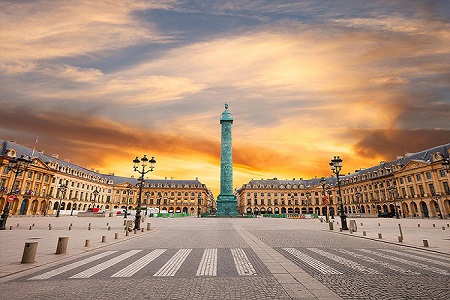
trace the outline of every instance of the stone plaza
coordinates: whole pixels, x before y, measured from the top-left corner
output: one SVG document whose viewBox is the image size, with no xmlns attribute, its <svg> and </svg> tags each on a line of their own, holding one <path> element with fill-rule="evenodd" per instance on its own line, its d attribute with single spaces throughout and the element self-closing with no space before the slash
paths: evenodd
<svg viewBox="0 0 450 300">
<path fill-rule="evenodd" d="M 0 289 L 7 299 L 108 299 L 122 297 L 137 299 L 371 299 L 449 299 L 450 253 L 449 220 L 359 218 L 354 220 L 357 226 L 356 232 L 340 232 L 337 219 L 333 231 L 328 224 L 317 219 L 231 218 L 146 218 L 143 223 L 144 231 L 125 233 L 124 219 L 119 217 L 83 218 L 66 216 L 62 217 L 11 217 L 12 230 L 0 231 Z M 20 264 L 25 242 L 38 242 L 36 263 Z M 66 254 L 55 254 L 59 237 L 69 237 Z M 398 242 L 399 224 L 401 225 L 403 241 Z M 428 247 L 424 247 L 423 240 L 427 240 Z M 86 248 L 86 240 L 91 242 Z"/>
</svg>

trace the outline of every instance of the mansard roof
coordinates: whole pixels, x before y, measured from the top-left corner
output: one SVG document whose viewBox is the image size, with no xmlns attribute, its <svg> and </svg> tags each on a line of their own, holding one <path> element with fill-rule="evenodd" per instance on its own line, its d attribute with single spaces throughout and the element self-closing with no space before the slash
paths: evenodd
<svg viewBox="0 0 450 300">
<path fill-rule="evenodd" d="M 409 162 L 414 161 L 430 164 L 433 162 L 438 161 L 449 158 L 450 150 L 450 143 L 438 146 L 429 149 L 414 153 L 407 153 L 403 156 L 398 157 L 397 159 L 389 162 L 380 162 L 379 165 L 355 171 L 355 172 L 348 175 L 342 177 L 343 180 L 365 175 L 370 175 L 370 178 L 378 178 L 389 175 L 398 171 L 402 170 Z"/>
<path fill-rule="evenodd" d="M 49 166 L 54 169 L 52 166 L 57 166 L 65 169 L 69 168 L 78 172 L 94 178 L 104 179 L 107 183 L 118 184 L 126 182 L 135 185 L 138 183 L 137 178 L 133 178 L 99 173 L 60 159 L 34 150 L 30 148 L 13 142 L 0 139 L 0 155 L 5 156 L 9 150 L 14 149 L 17 151 L 17 158 L 22 155 L 30 157 L 33 154 L 33 158 L 39 158 Z M 167 187 L 173 186 L 178 187 L 193 186 L 205 188 L 206 186 L 197 179 L 193 180 L 156 179 L 145 179 L 145 185 L 152 185 Z"/>
</svg>

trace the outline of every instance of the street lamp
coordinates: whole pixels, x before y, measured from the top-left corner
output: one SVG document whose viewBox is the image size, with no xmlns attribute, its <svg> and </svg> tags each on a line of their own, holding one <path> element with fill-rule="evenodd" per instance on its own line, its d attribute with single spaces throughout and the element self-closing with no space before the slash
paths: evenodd
<svg viewBox="0 0 450 300">
<path fill-rule="evenodd" d="M 325 206 L 326 210 L 326 221 L 328 224 L 329 220 L 329 212 L 328 208 L 329 204 L 326 194 L 326 180 L 323 176 L 320 181 L 320 183 L 322 187 L 322 191 L 323 205 Z"/>
<path fill-rule="evenodd" d="M 198 200 L 197 215 L 198 219 L 200 216 L 201 208 L 200 210 L 201 200 L 202 200 L 201 195 L 198 195 Z"/>
<path fill-rule="evenodd" d="M 59 194 L 60 192 L 60 197 L 57 209 L 57 212 L 56 217 L 59 217 L 60 213 L 60 209 L 62 200 L 65 195 L 65 193 L 67 189 L 67 185 L 65 184 L 60 184 L 60 186 L 58 188 Z"/>
<path fill-rule="evenodd" d="M 140 160 L 137 156 L 133 161 L 134 165 L 134 171 L 138 172 L 141 176 L 138 180 L 139 188 L 139 192 L 138 196 L 136 213 L 135 220 L 135 225 L 134 229 L 139 230 L 140 230 L 141 214 L 140 216 L 141 210 L 141 203 L 142 191 L 143 185 L 145 181 L 143 176 L 149 172 L 152 172 L 154 168 L 153 164 L 157 162 L 156 161 L 153 156 L 150 160 L 144 155 Z M 150 165 L 147 164 L 150 163 Z M 148 168 L 147 170 L 145 169 Z"/>
<path fill-rule="evenodd" d="M 398 220 L 400 218 L 399 215 L 396 201 L 397 199 L 398 193 L 397 188 L 393 185 L 389 187 L 388 190 L 391 195 L 392 199 L 393 198 L 395 209 L 395 215 Z"/>
<path fill-rule="evenodd" d="M 358 208 L 358 212 L 361 213 L 360 202 L 361 204 L 362 193 L 358 192 L 355 193 L 356 198 L 357 208 Z"/>
<path fill-rule="evenodd" d="M 22 154 L 20 158 L 13 158 L 9 159 L 8 170 L 10 170 L 14 173 L 14 177 L 12 185 L 10 190 L 8 194 L 8 201 L 6 204 L 0 219 L 0 230 L 4 230 L 6 229 L 6 225 L 7 219 L 9 215 L 10 209 L 10 200 L 9 200 L 11 196 L 13 197 L 16 180 L 19 173 L 23 171 L 25 172 L 31 164 L 32 160 L 24 157 Z"/>
<path fill-rule="evenodd" d="M 127 218 L 127 213 L 128 215 L 127 209 L 128 205 L 129 197 L 131 194 L 133 186 L 130 184 L 128 184 L 126 188 L 127 188 L 127 194 L 128 196 L 125 202 L 125 211 L 124 218 Z"/>
<path fill-rule="evenodd" d="M 329 207 L 330 205 L 329 215 L 331 212 L 331 217 L 334 221 L 334 207 L 331 205 L 333 205 L 331 197 L 332 193 L 332 189 L 330 185 L 329 184 L 326 188 L 326 190 L 328 195 Z"/>
<path fill-rule="evenodd" d="M 307 209 L 307 214 L 309 214 L 309 210 L 310 202 L 311 193 L 310 192 L 306 192 L 306 196 L 307 200 L 306 199 Z"/>
<path fill-rule="evenodd" d="M 74 207 L 75 205 L 75 201 L 78 199 L 76 198 L 72 198 L 72 203 L 71 216 L 73 216 Z"/>
<path fill-rule="evenodd" d="M 99 194 L 99 190 L 98 192 L 97 187 L 93 192 L 94 198 L 93 196 L 92 205 L 92 211 L 94 212 L 95 205 L 95 201 L 97 196 Z"/>
<path fill-rule="evenodd" d="M 148 199 L 151 194 L 149 191 L 146 191 L 145 194 L 146 198 L 144 202 L 146 210 L 145 211 L 145 215 L 147 215 L 147 205 L 149 205 L 150 204 L 148 200 Z M 153 201 L 152 204 L 153 206 Z"/>
<path fill-rule="evenodd" d="M 334 157 L 329 164 L 331 169 L 334 174 L 336 174 L 337 179 L 338 191 L 338 203 L 340 212 L 339 212 L 341 220 L 342 226 L 342 230 L 348 230 L 347 222 L 346 218 L 347 218 L 344 212 L 344 209 L 342 201 L 340 186 L 339 174 L 342 168 L 342 158 L 341 160 L 339 156 L 334 156 Z"/>
</svg>

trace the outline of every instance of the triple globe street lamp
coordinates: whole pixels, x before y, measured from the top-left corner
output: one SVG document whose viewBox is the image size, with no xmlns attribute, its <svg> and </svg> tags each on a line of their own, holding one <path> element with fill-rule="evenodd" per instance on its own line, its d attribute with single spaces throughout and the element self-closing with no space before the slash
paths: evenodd
<svg viewBox="0 0 450 300">
<path fill-rule="evenodd" d="M 334 157 L 329 164 L 331 169 L 334 174 L 336 174 L 337 179 L 338 191 L 338 198 L 339 212 L 341 220 L 342 226 L 342 230 L 349 230 L 348 225 L 347 227 L 347 222 L 342 201 L 340 186 L 339 174 L 342 168 L 342 159 L 338 156 L 334 156 Z"/>
<path fill-rule="evenodd" d="M 67 184 L 60 184 L 60 187 L 59 185 L 58 190 L 60 194 L 59 202 L 58 203 L 56 217 L 59 217 L 60 213 L 60 211 L 62 200 L 65 196 L 66 191 L 68 187 Z"/>
<path fill-rule="evenodd" d="M 14 173 L 14 177 L 12 185 L 10 190 L 8 194 L 7 202 L 4 209 L 0 219 L 0 230 L 6 230 L 6 224 L 10 211 L 10 202 L 13 202 L 14 199 L 15 187 L 16 180 L 19 174 L 26 171 L 32 163 L 32 160 L 21 155 L 21 157 L 17 158 L 10 158 L 8 165 L 8 170 L 10 170 Z"/>
<path fill-rule="evenodd" d="M 153 171 L 154 167 L 153 165 L 157 162 L 156 161 L 153 156 L 150 160 L 149 160 L 145 154 L 140 160 L 137 156 L 133 161 L 134 165 L 134 171 L 139 173 L 141 176 L 138 178 L 139 192 L 138 196 L 136 212 L 134 229 L 139 230 L 140 230 L 141 214 L 141 203 L 142 191 L 145 180 L 144 179 L 144 175 L 148 173 Z"/>
</svg>

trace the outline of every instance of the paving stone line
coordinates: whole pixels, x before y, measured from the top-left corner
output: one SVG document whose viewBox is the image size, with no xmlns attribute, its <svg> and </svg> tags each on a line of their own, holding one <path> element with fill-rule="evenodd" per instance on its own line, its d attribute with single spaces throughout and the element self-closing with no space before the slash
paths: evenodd
<svg viewBox="0 0 450 300">
<path fill-rule="evenodd" d="M 316 270 L 323 274 L 339 274 L 339 275 L 343 274 L 343 273 L 329 266 L 324 263 L 313 258 L 303 253 L 297 249 L 293 248 L 282 248 L 283 250 L 292 255 Z"/>
<path fill-rule="evenodd" d="M 391 260 L 401 262 L 405 264 L 437 273 L 443 275 L 449 275 L 449 272 L 446 270 L 431 266 L 429 266 L 411 261 L 406 260 L 401 258 L 392 256 L 367 249 L 358 249 L 356 250 L 364 252 L 370 254 L 371 254 Z"/>
<path fill-rule="evenodd" d="M 196 276 L 217 276 L 217 249 L 205 249 L 197 271 Z"/>
<path fill-rule="evenodd" d="M 257 275 L 256 271 L 243 250 L 244 249 L 237 248 L 239 249 L 230 249 L 232 254 L 233 259 L 239 275 Z"/>
<path fill-rule="evenodd" d="M 132 276 L 147 265 L 158 257 L 166 251 L 168 249 L 156 249 L 151 252 L 143 257 L 137 260 L 131 264 L 119 271 L 112 275 L 111 277 L 130 277 Z"/>
<path fill-rule="evenodd" d="M 193 249 L 180 249 L 169 261 L 156 272 L 153 276 L 174 276 L 188 256 L 192 250 Z"/>
<path fill-rule="evenodd" d="M 98 265 L 92 267 L 86 270 L 76 274 L 70 277 L 71 278 L 88 278 L 112 266 L 119 262 L 136 254 L 142 251 L 143 250 L 132 250 L 113 258 Z"/>
<path fill-rule="evenodd" d="M 441 261 L 437 261 L 432 259 L 426 258 L 419 256 L 401 252 L 389 249 L 379 249 L 379 250 L 406 257 L 435 264 L 439 264 L 440 266 L 444 266 L 450 268 L 450 263 L 448 263 Z"/>
<path fill-rule="evenodd" d="M 403 268 L 399 266 L 393 265 L 389 263 L 375 259 L 371 257 L 357 253 L 354 252 L 346 249 L 334 249 L 334 250 L 353 257 L 372 263 L 403 274 L 417 275 L 421 274 L 420 273 L 407 269 Z"/>
<path fill-rule="evenodd" d="M 67 265 L 61 267 L 30 278 L 29 280 L 37 280 L 48 279 L 55 276 L 78 267 L 86 264 L 116 252 L 118 251 L 106 251 L 104 252 L 96 255 Z"/>
<path fill-rule="evenodd" d="M 317 248 L 306 248 L 309 250 L 321 255 L 325 257 L 341 264 L 345 266 L 363 273 L 364 274 L 380 274 L 379 272 L 371 268 L 366 267 L 356 262 L 349 260 L 345 258 L 325 251 Z"/>
</svg>

